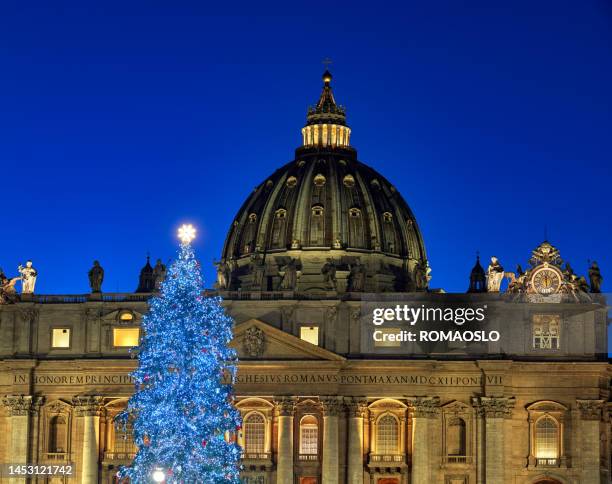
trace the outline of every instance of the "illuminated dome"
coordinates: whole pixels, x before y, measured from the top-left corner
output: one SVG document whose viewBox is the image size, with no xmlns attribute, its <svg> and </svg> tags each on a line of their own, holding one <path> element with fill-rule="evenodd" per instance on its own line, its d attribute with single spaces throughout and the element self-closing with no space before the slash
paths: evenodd
<svg viewBox="0 0 612 484">
<path fill-rule="evenodd" d="M 220 289 L 316 291 L 398 291 L 426 289 L 427 260 L 423 241 L 412 211 L 394 186 L 378 172 L 357 160 L 357 152 L 349 145 L 350 129 L 346 123 L 345 109 L 336 104 L 331 87 L 331 74 L 325 72 L 322 94 L 317 105 L 308 110 L 306 126 L 302 129 L 303 145 L 296 150 L 296 158 L 279 169 L 257 186 L 241 207 L 226 238 L 219 270 L 225 274 L 219 281 Z M 285 275 L 295 269 L 297 274 Z"/>
</svg>

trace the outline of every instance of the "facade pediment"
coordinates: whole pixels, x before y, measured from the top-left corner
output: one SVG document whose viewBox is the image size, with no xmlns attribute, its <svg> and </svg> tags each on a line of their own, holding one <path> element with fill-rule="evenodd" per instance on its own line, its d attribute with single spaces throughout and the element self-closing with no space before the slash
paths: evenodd
<svg viewBox="0 0 612 484">
<path fill-rule="evenodd" d="M 282 331 L 257 319 L 251 319 L 236 326 L 234 332 L 234 338 L 232 345 L 237 351 L 240 360 L 309 360 L 342 361 L 346 359 L 341 356 Z"/>
</svg>

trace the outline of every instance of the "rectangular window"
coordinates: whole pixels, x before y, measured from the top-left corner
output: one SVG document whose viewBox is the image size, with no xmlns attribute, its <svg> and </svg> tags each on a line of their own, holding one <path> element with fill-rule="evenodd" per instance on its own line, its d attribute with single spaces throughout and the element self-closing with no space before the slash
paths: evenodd
<svg viewBox="0 0 612 484">
<path fill-rule="evenodd" d="M 316 326 L 302 326 L 300 329 L 300 337 L 301 339 L 310 343 L 314 345 L 319 345 L 319 328 Z"/>
<path fill-rule="evenodd" d="M 51 344 L 52 348 L 70 348 L 70 328 L 52 328 Z"/>
<path fill-rule="evenodd" d="M 401 328 L 393 328 L 383 328 L 377 329 L 373 336 L 374 342 L 374 347 L 401 347 L 402 344 L 399 338 L 401 335 Z"/>
<path fill-rule="evenodd" d="M 559 349 L 560 345 L 560 315 L 548 314 L 537 314 L 533 316 L 532 336 L 533 334 L 533 349 Z"/>
<path fill-rule="evenodd" d="M 139 342 L 139 328 L 113 328 L 113 347 L 133 347 L 138 346 Z"/>
</svg>

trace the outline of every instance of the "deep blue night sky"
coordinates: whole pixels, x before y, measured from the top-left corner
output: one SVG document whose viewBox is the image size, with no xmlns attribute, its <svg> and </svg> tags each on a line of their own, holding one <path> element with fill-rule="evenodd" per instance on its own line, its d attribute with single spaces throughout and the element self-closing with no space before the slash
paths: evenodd
<svg viewBox="0 0 612 484">
<path fill-rule="evenodd" d="M 218 258 L 228 226 L 249 192 L 275 169 L 293 158 L 308 105 L 316 102 L 321 88 L 322 58 L 331 57 L 336 99 L 346 107 L 358 156 L 394 182 L 418 217 L 433 270 L 432 287 L 464 292 L 477 249 L 486 258 L 496 254 L 508 270 L 525 263 L 548 227 L 549 238 L 578 272 L 585 273 L 589 257 L 601 263 L 605 289 L 612 287 L 610 184 L 612 180 L 612 4 L 604 1 L 518 1 L 495 7 L 489 2 L 409 2 L 360 6 L 353 2 L 259 4 L 249 7 L 233 3 L 216 10 L 205 2 L 127 2 L 84 7 L 76 3 L 36 8 L 24 2 L 4 2 L 0 22 L 0 265 L 12 277 L 18 264 L 31 257 L 39 272 L 38 293 L 88 293 L 87 272 L 95 258 L 106 268 L 105 292 L 133 291 L 147 252 L 166 260 L 175 255 L 177 225 L 188 220 L 201 230 L 195 246 L 212 283 L 212 260 Z"/>
</svg>

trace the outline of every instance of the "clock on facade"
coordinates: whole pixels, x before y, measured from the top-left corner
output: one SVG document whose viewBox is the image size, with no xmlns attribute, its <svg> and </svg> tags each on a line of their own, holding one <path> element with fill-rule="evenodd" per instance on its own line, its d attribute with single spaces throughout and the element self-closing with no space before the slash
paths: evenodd
<svg viewBox="0 0 612 484">
<path fill-rule="evenodd" d="M 535 271 L 532 277 L 532 285 L 535 291 L 543 295 L 548 295 L 556 293 L 560 288 L 562 279 L 560 273 L 554 269 L 549 267 L 544 267 Z"/>
</svg>

